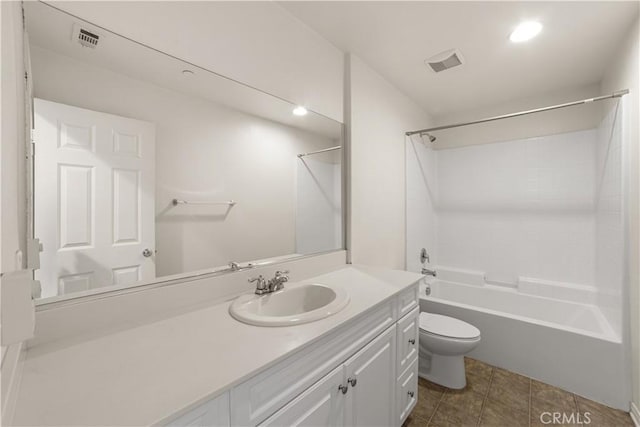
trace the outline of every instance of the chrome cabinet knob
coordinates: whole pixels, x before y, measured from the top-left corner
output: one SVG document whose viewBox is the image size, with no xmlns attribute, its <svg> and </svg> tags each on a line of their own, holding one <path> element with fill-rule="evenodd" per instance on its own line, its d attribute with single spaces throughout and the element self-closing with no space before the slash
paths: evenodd
<svg viewBox="0 0 640 427">
<path fill-rule="evenodd" d="M 415 345 L 415 339 L 409 339 L 408 342 L 413 345 Z"/>
<path fill-rule="evenodd" d="M 149 249 L 147 248 L 143 250 L 142 255 L 147 258 L 152 256 L 153 254 L 153 252 Z"/>
<path fill-rule="evenodd" d="M 413 391 L 409 391 L 408 394 L 411 398 L 413 398 L 415 393 Z"/>
<path fill-rule="evenodd" d="M 348 390 L 348 386 L 346 385 L 339 385 L 338 389 L 343 393 L 341 394 L 346 394 Z"/>
<path fill-rule="evenodd" d="M 355 387 L 357 383 L 357 379 L 355 378 L 348 378 L 347 381 L 352 387 Z"/>
</svg>

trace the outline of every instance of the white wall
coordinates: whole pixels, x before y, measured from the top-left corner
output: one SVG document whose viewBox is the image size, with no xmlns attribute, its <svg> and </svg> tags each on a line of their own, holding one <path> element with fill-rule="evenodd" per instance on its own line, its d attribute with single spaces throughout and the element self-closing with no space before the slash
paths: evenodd
<svg viewBox="0 0 640 427">
<path fill-rule="evenodd" d="M 49 2 L 81 18 L 159 50 L 298 104 L 341 122 L 343 118 L 343 53 L 302 23 L 275 2 L 197 2 L 179 1 L 157 2 L 131 1 L 63 2 Z"/>
<path fill-rule="evenodd" d="M 295 154 L 333 146 L 337 143 L 331 139 L 232 110 L 198 98 L 187 96 L 74 60 L 34 46 L 32 53 L 36 97 L 94 110 L 149 121 L 156 124 L 156 272 L 160 276 L 226 265 L 230 260 L 247 261 L 295 253 L 296 166 L 300 161 Z M 235 200 L 238 204 L 227 211 L 227 206 L 169 206 L 173 198 L 192 200 Z"/>
<path fill-rule="evenodd" d="M 629 319 L 630 329 L 627 336 L 630 336 L 631 367 L 632 371 L 631 377 L 633 401 L 636 407 L 636 417 L 640 406 L 640 230 L 639 226 L 640 210 L 640 121 L 640 74 L 639 59 L 640 43 L 639 22 L 637 18 L 635 22 L 630 28 L 618 51 L 613 54 L 601 85 L 601 91 L 606 92 L 628 88 L 631 94 L 622 98 L 623 112 L 623 127 L 624 151 L 623 158 L 628 160 L 623 165 L 626 171 L 627 193 L 629 197 L 628 203 L 625 209 L 629 223 L 628 246 L 628 271 L 626 279 L 628 283 L 628 290 L 623 298 L 628 298 L 629 304 L 628 308 L 629 312 L 623 319 Z M 636 423 L 640 423 L 640 419 L 636 419 Z"/>
<path fill-rule="evenodd" d="M 409 130 L 426 127 L 430 120 L 426 113 L 357 57 L 350 54 L 348 76 L 350 83 L 350 115 L 348 121 L 350 125 L 350 220 L 351 234 L 350 238 L 352 262 L 399 269 L 405 268 L 405 150 L 404 133 Z"/>
<path fill-rule="evenodd" d="M 596 130 L 590 130 L 498 143 L 437 151 L 438 195 L 438 235 L 437 258 L 439 265 L 450 267 L 588 285 L 594 285 L 595 225 L 594 210 Z"/>
<path fill-rule="evenodd" d="M 25 250 L 26 234 L 26 194 L 25 190 L 26 180 L 24 156 L 26 152 L 25 139 L 26 132 L 25 117 L 25 92 L 23 42 L 21 19 L 21 10 L 19 2 L 3 2 L 2 39 L 2 110 L 1 121 L 2 143 L 0 152 L 1 160 L 1 233 L 2 239 L 0 263 L 2 273 L 24 268 L 24 264 L 16 263 L 16 252 Z"/>
<path fill-rule="evenodd" d="M 437 264 L 438 258 L 437 250 L 438 234 L 436 205 L 438 198 L 437 152 L 432 149 L 429 143 L 425 144 L 418 136 L 406 137 L 406 175 L 407 179 L 406 200 L 406 220 L 407 240 L 406 267 L 408 271 L 420 272 L 422 267 L 420 256 L 421 249 L 425 248 L 430 258 L 430 263 L 424 263 L 427 267 L 431 264 Z"/>
<path fill-rule="evenodd" d="M 16 255 L 19 251 L 23 251 L 26 240 L 26 211 L 24 159 L 25 149 L 25 93 L 23 41 L 21 6 L 19 2 L 6 2 L 0 2 L 1 33 L 0 38 L 2 56 L 1 69 L 0 140 L 0 272 L 4 274 L 24 268 L 24 262 L 18 262 Z M 23 357 L 23 344 L 19 343 L 1 348 L 0 426 L 9 424 L 12 417 Z"/>
</svg>

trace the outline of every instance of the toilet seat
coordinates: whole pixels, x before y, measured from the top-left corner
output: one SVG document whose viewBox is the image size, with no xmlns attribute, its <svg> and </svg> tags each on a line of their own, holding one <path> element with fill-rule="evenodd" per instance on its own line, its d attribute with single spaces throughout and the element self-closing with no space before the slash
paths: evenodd
<svg viewBox="0 0 640 427">
<path fill-rule="evenodd" d="M 421 332 L 440 336 L 448 338 L 463 339 L 476 339 L 480 337 L 480 330 L 470 324 L 458 319 L 443 315 L 421 312 L 419 316 L 419 325 Z"/>
</svg>

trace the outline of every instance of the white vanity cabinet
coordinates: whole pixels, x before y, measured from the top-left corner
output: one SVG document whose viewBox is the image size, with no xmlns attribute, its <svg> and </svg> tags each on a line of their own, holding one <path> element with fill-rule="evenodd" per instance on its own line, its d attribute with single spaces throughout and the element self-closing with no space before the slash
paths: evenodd
<svg viewBox="0 0 640 427">
<path fill-rule="evenodd" d="M 291 426 L 400 426 L 413 408 L 417 400 L 418 310 L 418 285 L 415 284 L 355 319 L 346 323 L 308 347 L 290 356 L 234 387 L 228 393 L 227 418 L 219 417 L 214 422 L 226 420 L 227 424 L 203 424 L 204 418 L 195 423 L 181 423 L 197 418 L 186 414 L 168 425 L 175 426 Z"/>
<path fill-rule="evenodd" d="M 394 409 L 395 390 L 394 385 L 395 346 L 396 328 L 392 326 L 348 360 L 260 425 L 262 426 L 354 426 L 371 427 L 376 426 L 387 427 L 393 425 Z"/>
</svg>

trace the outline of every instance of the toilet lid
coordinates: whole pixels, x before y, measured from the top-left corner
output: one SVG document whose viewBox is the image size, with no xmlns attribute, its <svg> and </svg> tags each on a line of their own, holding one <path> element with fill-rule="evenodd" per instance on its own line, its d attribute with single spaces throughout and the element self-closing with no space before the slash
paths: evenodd
<svg viewBox="0 0 640 427">
<path fill-rule="evenodd" d="M 419 318 L 419 325 L 421 330 L 446 337 L 466 339 L 476 338 L 480 336 L 480 331 L 472 325 L 461 320 L 442 315 L 429 313 L 421 312 Z"/>
</svg>

